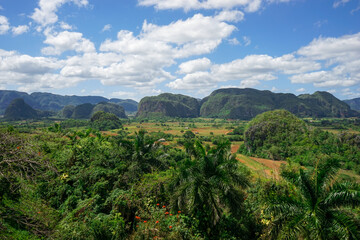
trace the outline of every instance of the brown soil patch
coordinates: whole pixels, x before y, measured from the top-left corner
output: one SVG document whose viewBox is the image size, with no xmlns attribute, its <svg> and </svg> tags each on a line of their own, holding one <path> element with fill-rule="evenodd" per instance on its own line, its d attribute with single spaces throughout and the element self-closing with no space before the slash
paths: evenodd
<svg viewBox="0 0 360 240">
<path fill-rule="evenodd" d="M 232 145 L 231 148 L 231 153 L 233 153 L 233 154 L 237 152 L 240 146 L 241 145 Z"/>
<path fill-rule="evenodd" d="M 250 158 L 256 161 L 273 170 L 274 171 L 280 172 L 280 168 L 281 164 L 287 164 L 287 162 L 285 161 L 277 161 L 266 159 L 251 157 Z"/>
</svg>

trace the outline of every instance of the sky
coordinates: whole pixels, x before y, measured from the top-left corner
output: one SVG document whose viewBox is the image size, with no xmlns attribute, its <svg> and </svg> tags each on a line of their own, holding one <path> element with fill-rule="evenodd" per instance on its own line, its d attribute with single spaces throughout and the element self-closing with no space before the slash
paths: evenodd
<svg viewBox="0 0 360 240">
<path fill-rule="evenodd" d="M 360 97 L 360 0 L 0 0 L 0 89 L 28 92 L 47 92 L 64 95 L 95 95 L 110 98 L 133 99 L 138 101 L 143 97 L 167 92 L 188 95 L 199 98 L 207 97 L 214 89 L 231 87 L 260 89 L 299 95 L 319 91 L 328 91 L 340 99 L 349 99 Z"/>
</svg>

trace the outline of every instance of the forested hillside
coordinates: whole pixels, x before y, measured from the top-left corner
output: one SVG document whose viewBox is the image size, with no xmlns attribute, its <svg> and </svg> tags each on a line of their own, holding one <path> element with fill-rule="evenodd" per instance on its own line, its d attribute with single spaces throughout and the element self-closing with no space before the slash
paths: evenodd
<svg viewBox="0 0 360 240">
<path fill-rule="evenodd" d="M 269 91 L 262 91 L 254 89 L 243 89 L 232 88 L 228 89 L 220 89 L 215 91 L 209 96 L 203 99 L 200 111 L 200 115 L 203 117 L 212 117 L 248 120 L 263 112 L 278 109 L 284 109 L 289 111 L 300 117 L 346 117 L 357 116 L 360 114 L 350 109 L 350 108 L 347 104 L 339 100 L 329 93 L 325 92 L 317 92 L 311 95 L 304 95 L 296 96 L 292 94 L 277 93 L 273 93 Z"/>
<path fill-rule="evenodd" d="M 199 116 L 200 105 L 198 100 L 194 98 L 179 94 L 175 94 L 165 93 L 157 96 L 151 97 L 146 97 L 141 100 L 139 104 L 139 109 L 136 117 L 142 118 L 147 117 L 181 117 L 194 118 Z"/>
<path fill-rule="evenodd" d="M 344 100 L 345 104 L 346 102 L 351 108 L 351 109 L 360 111 L 360 98 L 354 98 L 356 99 Z"/>
</svg>

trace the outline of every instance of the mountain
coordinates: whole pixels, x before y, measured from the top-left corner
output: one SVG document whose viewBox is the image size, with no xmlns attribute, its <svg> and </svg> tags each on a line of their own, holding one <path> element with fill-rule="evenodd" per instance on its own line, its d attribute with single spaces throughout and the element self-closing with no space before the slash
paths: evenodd
<svg viewBox="0 0 360 240">
<path fill-rule="evenodd" d="M 142 118 L 149 117 L 165 117 L 163 116 L 172 117 L 181 117 L 185 118 L 198 117 L 199 113 L 200 105 L 198 100 L 194 98 L 187 96 L 179 94 L 164 93 L 157 96 L 147 97 L 143 98 L 140 102 L 138 111 L 136 117 Z"/>
<path fill-rule="evenodd" d="M 136 112 L 138 109 L 138 102 L 134 101 L 135 100 L 127 99 L 123 100 L 121 99 L 113 98 L 109 100 L 109 102 L 118 104 L 122 106 L 125 110 L 127 112 Z"/>
<path fill-rule="evenodd" d="M 54 94 L 37 92 L 30 94 L 23 92 L 3 90 L 0 90 L 0 114 L 3 114 L 5 110 L 12 100 L 17 98 L 21 98 L 30 106 L 35 109 L 53 111 L 58 111 L 69 105 L 77 106 L 85 103 L 96 104 L 100 102 L 112 102 L 120 105 L 124 107 L 125 111 L 129 112 L 133 112 L 137 111 L 137 102 L 129 99 L 124 100 L 120 99 L 108 99 L 103 97 L 97 96 L 65 96 Z"/>
<path fill-rule="evenodd" d="M 300 99 L 311 108 L 311 112 L 310 116 L 321 117 L 342 117 L 340 118 L 357 116 L 360 114 L 350 109 L 349 105 L 338 99 L 331 94 L 327 92 L 323 91 L 318 91 L 313 94 L 307 94 L 299 95 L 299 99 Z"/>
<path fill-rule="evenodd" d="M 344 102 L 348 104 L 352 110 L 355 110 L 360 111 L 360 98 L 354 98 L 356 99 L 344 100 Z"/>
<path fill-rule="evenodd" d="M 35 119 L 39 117 L 37 111 L 27 104 L 25 102 L 22 98 L 17 98 L 12 100 L 8 106 L 5 111 L 4 118 L 7 120 L 18 120 L 31 119 Z"/>
<path fill-rule="evenodd" d="M 121 118 L 127 118 L 126 114 L 125 113 L 124 107 L 121 106 L 115 103 L 107 102 L 101 102 L 97 104 L 96 104 L 93 110 L 92 114 L 94 114 L 97 112 L 101 111 L 107 113 L 111 113 L 115 115 L 116 117 Z"/>
<path fill-rule="evenodd" d="M 59 117 L 64 118 L 85 119 L 89 119 L 97 112 L 102 112 L 114 114 L 116 117 L 123 118 L 127 118 L 125 111 L 123 107 L 117 104 L 108 102 L 101 102 L 95 105 L 94 105 L 90 103 L 81 104 L 76 106 L 70 105 L 65 106 L 60 112 L 59 110 Z"/>
<path fill-rule="evenodd" d="M 247 88 L 244 89 L 232 88 L 220 89 L 213 91 L 210 96 L 204 98 L 201 102 L 200 117 L 211 117 L 237 119 L 241 119 L 248 120 L 263 112 L 278 109 L 285 109 L 298 116 L 303 117 L 347 117 L 358 116 L 359 114 L 351 109 L 347 104 L 339 100 L 329 93 L 325 92 L 316 92 L 310 95 L 308 94 L 301 95 L 297 97 L 293 94 L 275 93 L 266 90 L 264 91 Z"/>
</svg>

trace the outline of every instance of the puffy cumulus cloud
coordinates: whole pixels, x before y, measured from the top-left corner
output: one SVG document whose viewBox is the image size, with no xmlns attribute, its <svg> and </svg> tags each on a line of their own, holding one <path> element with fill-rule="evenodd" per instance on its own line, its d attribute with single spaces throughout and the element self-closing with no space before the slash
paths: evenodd
<svg viewBox="0 0 360 240">
<path fill-rule="evenodd" d="M 8 20 L 5 16 L 1 16 L 0 14 L 0 35 L 6 34 L 10 28 L 10 26 Z"/>
<path fill-rule="evenodd" d="M 338 38 L 321 38 L 315 39 L 309 44 L 301 48 L 296 52 L 291 54 L 286 54 L 277 58 L 267 55 L 250 55 L 241 59 L 237 59 L 228 63 L 206 65 L 207 71 L 205 68 L 196 70 L 196 66 L 204 60 L 195 60 L 183 63 L 179 67 L 178 74 L 185 74 L 185 76 L 169 83 L 167 86 L 174 89 L 180 89 L 189 90 L 194 89 L 199 85 L 193 81 L 200 81 L 204 87 L 212 88 L 219 83 L 225 83 L 229 81 L 239 81 L 239 87 L 253 87 L 260 84 L 263 81 L 268 81 L 277 79 L 279 75 L 287 75 L 292 83 L 312 84 L 317 87 L 349 87 L 360 83 L 360 43 L 360 33 L 342 36 Z M 191 66 L 195 67 L 192 70 Z"/>
<path fill-rule="evenodd" d="M 178 73 L 183 74 L 187 74 L 195 72 L 204 71 L 208 70 L 211 66 L 212 65 L 210 60 L 207 58 L 200 58 L 202 59 L 197 59 L 185 62 L 179 65 L 179 68 Z"/>
<path fill-rule="evenodd" d="M 31 16 L 32 19 L 39 24 L 43 26 L 45 26 L 56 23 L 58 21 L 58 17 L 56 13 L 60 7 L 66 3 L 70 3 L 70 2 L 74 3 L 78 6 L 80 7 L 88 5 L 88 0 L 39 0 L 38 8 L 35 8 L 34 12 Z"/>
<path fill-rule="evenodd" d="M 259 10 L 264 3 L 275 3 L 288 2 L 291 0 L 220 0 L 222 1 L 216 0 L 138 0 L 140 6 L 153 6 L 157 9 L 163 10 L 166 9 L 184 9 L 185 11 L 203 9 L 230 9 L 239 7 L 244 9 L 249 12 L 254 12 Z"/>
<path fill-rule="evenodd" d="M 342 61 L 350 59 L 357 59 L 360 53 L 360 33 L 351 35 L 347 35 L 337 38 L 325 38 L 321 37 L 317 39 L 315 39 L 307 46 L 300 48 L 297 53 L 312 59 L 319 60 L 331 60 Z"/>
<path fill-rule="evenodd" d="M 200 80 L 204 86 L 202 86 L 211 88 L 221 82 L 226 82 L 235 80 L 240 81 L 240 87 L 253 87 L 257 85 L 262 81 L 268 81 L 277 79 L 277 74 L 290 74 L 303 73 L 309 71 L 320 69 L 320 64 L 315 62 L 295 57 L 292 53 L 276 58 L 266 55 L 249 55 L 242 59 L 237 59 L 231 62 L 222 64 L 214 64 L 210 66 L 210 60 L 207 61 L 203 59 L 186 62 L 180 65 L 178 72 L 186 74 L 184 77 L 168 84 L 168 87 L 175 89 L 195 89 L 199 84 L 194 82 Z M 195 72 L 197 65 L 203 66 L 204 65 L 210 70 L 204 72 L 205 68 Z M 204 61 L 206 64 L 200 65 Z M 195 65 L 194 69 L 190 68 Z"/>
<path fill-rule="evenodd" d="M 46 55 L 59 55 L 66 51 L 87 52 L 95 52 L 95 46 L 90 40 L 83 38 L 82 33 L 65 31 L 58 33 L 53 34 L 46 31 L 45 30 L 46 40 L 43 42 L 51 46 L 46 47 L 42 49 L 42 53 Z"/>
<path fill-rule="evenodd" d="M 222 15 L 222 11 L 219 15 L 214 16 L 204 16 L 201 14 L 196 14 L 191 18 L 184 20 L 179 20 L 168 25 L 160 26 L 153 24 L 148 23 L 145 21 L 142 28 L 142 37 L 150 40 L 157 41 L 163 41 L 180 45 L 200 41 L 217 41 L 227 37 L 237 28 L 233 25 L 230 25 L 224 22 L 223 18 L 227 17 L 218 17 Z M 229 20 L 231 17 L 229 15 Z"/>
<path fill-rule="evenodd" d="M 70 86 L 69 82 L 72 80 L 62 78 L 60 74 L 55 73 L 64 65 L 64 62 L 53 58 L 38 57 L 34 57 L 27 55 L 23 55 L 16 53 L 18 52 L 0 50 L 0 85 L 5 85 L 9 84 L 22 86 L 20 90 L 24 90 L 28 91 L 49 88 L 56 88 Z"/>
<path fill-rule="evenodd" d="M 172 89 L 185 90 L 189 90 L 200 89 L 198 90 L 205 89 L 211 89 L 216 87 L 216 83 L 214 80 L 212 75 L 208 72 L 194 72 L 196 73 L 191 73 L 187 74 L 184 78 L 180 79 L 176 79 L 176 80 L 167 84 L 167 86 L 171 88 Z"/>
<path fill-rule="evenodd" d="M 58 60 L 50 58 L 40 57 L 32 57 L 28 55 L 20 55 L 13 51 L 8 51 L 0 50 L 0 72 L 11 72 L 21 74 L 26 74 L 31 76 L 36 75 L 45 74 L 55 70 L 62 66 Z"/>
<path fill-rule="evenodd" d="M 20 25 L 16 27 L 12 27 L 11 32 L 12 30 L 13 35 L 17 36 L 27 32 L 29 30 L 29 26 L 25 25 Z"/>
<path fill-rule="evenodd" d="M 225 11 L 219 12 L 221 13 L 216 16 L 216 19 L 220 21 L 237 22 L 242 21 L 244 18 L 244 13 L 240 11 L 234 10 L 232 11 Z"/>
<path fill-rule="evenodd" d="M 316 86 L 324 87 L 335 86 L 352 86 L 360 83 L 360 60 L 358 56 L 360 56 L 360 33 L 351 35 L 347 35 L 337 38 L 319 38 L 314 40 L 307 46 L 300 48 L 297 53 L 308 59 L 324 62 L 322 70 L 313 72 L 296 75 L 290 78 L 293 83 L 312 83 Z"/>
<path fill-rule="evenodd" d="M 160 26 L 144 22 L 141 32 L 137 37 L 132 32 L 123 30 L 118 33 L 117 40 L 107 40 L 101 44 L 100 50 L 104 52 L 112 52 L 120 54 L 123 58 L 121 61 L 99 70 L 106 78 L 102 78 L 103 84 L 116 84 L 120 82 L 136 82 L 136 84 L 146 87 L 166 80 L 171 80 L 176 78 L 171 74 L 163 69 L 175 64 L 177 59 L 209 53 L 213 51 L 223 40 L 230 36 L 236 27 L 222 21 L 225 17 L 219 17 L 222 13 L 218 15 L 210 17 L 197 14 L 192 17 L 185 20 L 179 20 L 168 25 Z M 230 16 L 226 19 L 235 19 Z"/>
<path fill-rule="evenodd" d="M 358 81 L 357 79 L 349 78 L 342 78 L 345 76 L 342 76 L 335 74 L 331 71 L 316 71 L 318 72 L 313 72 L 309 73 L 301 74 L 290 77 L 292 83 L 312 83 L 315 87 L 320 87 L 347 86 L 352 86 L 359 82 Z"/>
</svg>

